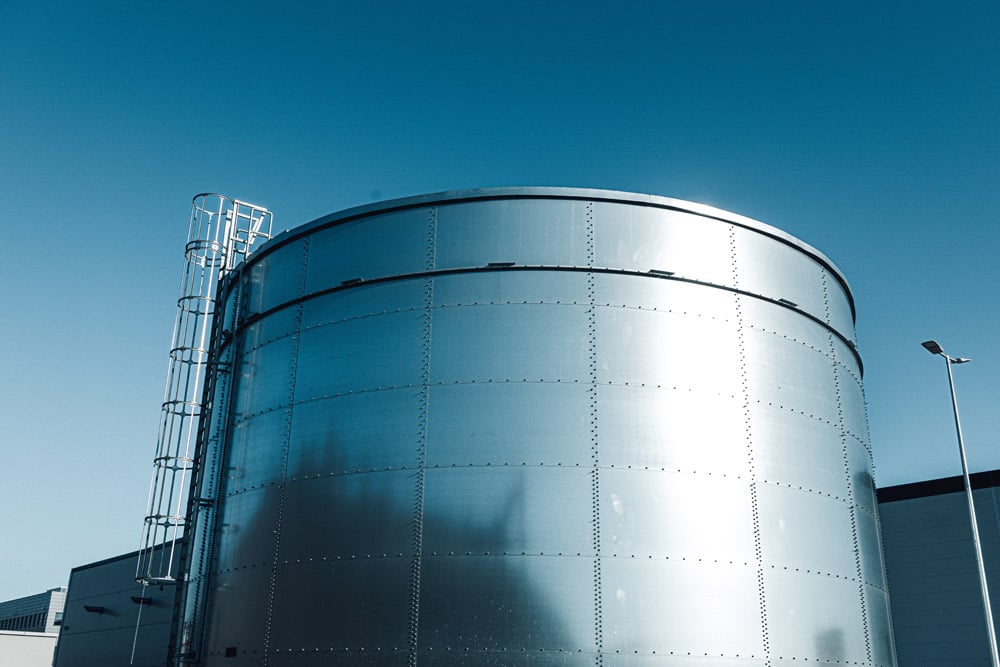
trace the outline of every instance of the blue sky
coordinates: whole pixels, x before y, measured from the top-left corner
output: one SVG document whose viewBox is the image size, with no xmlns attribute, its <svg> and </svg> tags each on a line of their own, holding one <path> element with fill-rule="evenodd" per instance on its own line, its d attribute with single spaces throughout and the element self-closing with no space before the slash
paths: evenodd
<svg viewBox="0 0 1000 667">
<path fill-rule="evenodd" d="M 468 2 L 162 3 L 20 3 L 0 5 L 0 218 L 2 222 L 0 388 L 0 498 L 7 525 L 0 557 L 0 600 L 67 583 L 69 568 L 137 548 L 156 433 L 191 197 L 200 191 L 222 192 L 270 207 L 281 230 L 349 206 L 399 196 L 479 186 L 566 185 L 646 192 L 714 205 L 779 227 L 822 250 L 845 272 L 855 292 L 877 478 L 882 486 L 959 473 L 944 365 L 918 346 L 929 337 L 975 363 L 955 368 L 971 468 L 1000 468 L 998 385 L 1000 213 L 1000 6 L 995 2 L 766 2 Z"/>
</svg>

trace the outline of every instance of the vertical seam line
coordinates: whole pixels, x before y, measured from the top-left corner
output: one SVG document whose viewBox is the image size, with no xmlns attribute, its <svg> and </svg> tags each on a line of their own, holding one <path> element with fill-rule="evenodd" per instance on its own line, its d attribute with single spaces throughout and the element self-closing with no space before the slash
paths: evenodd
<svg viewBox="0 0 1000 667">
<path fill-rule="evenodd" d="M 411 563 L 408 635 L 408 666 L 415 667 L 418 663 L 419 633 L 419 616 L 421 596 L 424 514 L 429 406 L 433 303 L 434 297 L 434 277 L 425 279 L 422 336 L 421 386 L 420 390 L 416 481 L 415 488 L 413 530 L 412 539 L 413 559 Z M 437 207 L 430 207 L 427 213 L 427 253 L 425 259 L 425 269 L 432 272 L 436 263 Z"/>
<path fill-rule="evenodd" d="M 747 348 L 745 339 L 741 297 L 737 292 L 735 297 L 735 314 L 740 363 L 742 409 L 743 407 L 747 447 L 749 487 L 756 566 L 756 576 L 761 623 L 761 633 L 765 667 L 772 667 L 765 585 L 764 558 L 763 558 L 757 472 L 756 468 L 750 393 L 748 382 Z M 730 227 L 730 249 L 734 284 L 739 288 L 739 270 L 737 256 L 735 229 Z"/>
<path fill-rule="evenodd" d="M 290 447 L 290 437 L 293 419 L 299 348 L 301 337 L 302 316 L 304 304 L 300 303 L 296 308 L 296 313 L 289 371 L 289 382 L 288 405 L 286 412 L 284 442 L 282 458 L 281 478 L 275 524 L 272 554 L 272 560 L 268 592 L 263 646 L 262 667 L 267 667 L 269 660 L 274 612 L 274 602 L 276 597 L 280 548 L 287 483 L 288 462 Z M 303 240 L 303 250 L 298 290 L 300 297 L 303 293 L 305 288 L 305 277 L 309 251 L 309 236 Z"/>
<path fill-rule="evenodd" d="M 596 667 L 603 666 L 603 581 L 601 567 L 601 534 L 600 469 L 598 427 L 598 420 L 596 338 L 596 314 L 595 277 L 593 272 L 587 272 L 588 308 L 587 312 L 588 362 L 589 384 L 588 388 L 591 455 L 592 531 L 592 546 L 594 554 L 593 567 L 593 585 L 595 663 Z M 587 235 L 587 264 L 589 269 L 594 266 L 595 254 L 595 223 L 593 202 L 588 202 L 585 210 Z"/>
</svg>

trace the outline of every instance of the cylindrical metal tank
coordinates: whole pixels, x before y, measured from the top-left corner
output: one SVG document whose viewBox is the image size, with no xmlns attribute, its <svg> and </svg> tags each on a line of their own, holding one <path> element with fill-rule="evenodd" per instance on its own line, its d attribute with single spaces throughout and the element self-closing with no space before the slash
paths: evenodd
<svg viewBox="0 0 1000 667">
<path fill-rule="evenodd" d="M 200 592 L 187 602 L 184 632 L 188 659 L 203 665 L 454 665 L 755 666 L 821 662 L 857 665 L 895 665 L 851 294 L 843 276 L 821 252 L 769 225 L 706 206 L 653 196 L 588 189 L 507 188 L 454 192 L 385 202 L 337 213 L 282 234 L 253 255 L 220 295 L 227 312 L 216 353 L 222 375 L 212 423 L 213 442 L 197 502 L 213 508 L 214 528 L 194 538 L 189 583 Z"/>
</svg>

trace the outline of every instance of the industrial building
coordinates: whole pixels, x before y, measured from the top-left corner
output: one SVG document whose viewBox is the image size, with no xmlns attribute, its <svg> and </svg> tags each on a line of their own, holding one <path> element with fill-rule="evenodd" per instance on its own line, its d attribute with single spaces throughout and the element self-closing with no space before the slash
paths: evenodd
<svg viewBox="0 0 1000 667">
<path fill-rule="evenodd" d="M 900 665 L 968 667 L 990 664 L 990 655 L 966 498 L 961 477 L 950 477 L 879 489 L 878 493 L 886 564 L 891 595 L 895 640 Z M 1000 470 L 970 475 L 987 577 L 996 603 L 1000 573 Z M 994 628 L 998 620 L 994 612 Z"/>
<path fill-rule="evenodd" d="M 67 587 L 56 587 L 41 593 L 11 600 L 0 603 L 0 631 L 32 632 L 39 633 L 57 633 L 62 621 Z"/>
<path fill-rule="evenodd" d="M 821 252 L 771 226 L 718 209 L 654 196 L 584 189 L 509 188 L 445 193 L 380 203 L 332 214 L 253 247 L 269 214 L 263 209 L 210 194 L 196 197 L 175 343 L 147 528 L 147 545 L 187 531 L 188 547 L 143 555 L 138 576 L 148 586 L 181 582 L 171 661 L 208 665 L 388 664 L 604 665 L 760 665 L 797 661 L 895 665 L 851 293 L 843 275 Z M 177 480 L 193 480 L 182 513 Z M 183 432 L 198 432 L 193 451 Z"/>
<path fill-rule="evenodd" d="M 0 602 L 0 664 L 11 667 L 48 667 L 52 665 L 53 657 L 62 620 L 67 589 L 63 587 L 57 587 L 38 594 Z"/>
<path fill-rule="evenodd" d="M 166 663 L 177 586 L 143 586 L 135 581 L 136 564 L 140 553 L 133 552 L 74 568 L 70 574 L 64 617 L 52 665 L 56 667 L 159 667 Z"/>
</svg>

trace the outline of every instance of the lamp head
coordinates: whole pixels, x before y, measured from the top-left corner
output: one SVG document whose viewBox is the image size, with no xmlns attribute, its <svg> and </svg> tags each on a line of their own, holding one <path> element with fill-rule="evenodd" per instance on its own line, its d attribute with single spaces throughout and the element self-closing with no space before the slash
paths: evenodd
<svg viewBox="0 0 1000 667">
<path fill-rule="evenodd" d="M 940 344 L 933 340 L 929 340 L 922 343 L 922 346 L 927 349 L 930 353 L 938 355 L 944 353 L 944 351 Z"/>
</svg>

